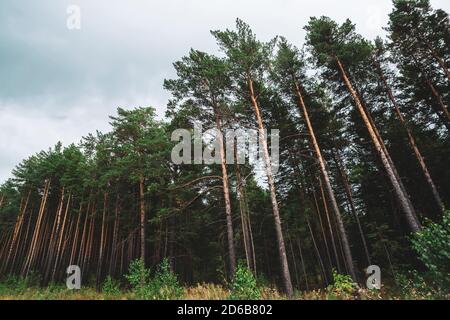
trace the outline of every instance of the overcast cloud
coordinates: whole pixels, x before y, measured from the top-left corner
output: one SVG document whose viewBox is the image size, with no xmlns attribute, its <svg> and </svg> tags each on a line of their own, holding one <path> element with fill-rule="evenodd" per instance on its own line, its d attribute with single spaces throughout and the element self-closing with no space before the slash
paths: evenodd
<svg viewBox="0 0 450 320">
<path fill-rule="evenodd" d="M 302 45 L 305 34 L 302 28 L 311 16 L 326 15 L 341 22 L 347 17 L 357 24 L 357 31 L 370 39 L 383 34 L 382 27 L 386 25 L 387 15 L 391 9 L 391 0 L 316 0 L 312 1 L 294 0 L 121 0 L 42 0 L 38 1 L 10 0 L 0 0 L 0 183 L 6 179 L 16 164 L 24 158 L 61 141 L 65 144 L 79 141 L 82 136 L 97 129 L 108 130 L 108 115 L 114 114 L 116 107 L 154 106 L 163 116 L 168 95 L 162 88 L 163 79 L 173 77 L 172 63 L 188 52 L 191 47 L 210 52 L 216 52 L 215 42 L 208 30 L 232 28 L 237 16 L 249 23 L 260 38 L 266 40 L 281 34 L 298 46 Z M 73 3 L 81 8 L 81 30 L 69 30 L 66 26 L 67 15 L 66 10 Z M 433 7 L 450 11 L 450 0 L 432 0 Z"/>
</svg>

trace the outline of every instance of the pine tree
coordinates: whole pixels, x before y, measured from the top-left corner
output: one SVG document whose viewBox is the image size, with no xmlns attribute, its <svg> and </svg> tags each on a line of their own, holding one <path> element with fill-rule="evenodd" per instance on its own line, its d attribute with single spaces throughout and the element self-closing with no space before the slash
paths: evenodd
<svg viewBox="0 0 450 320">
<path fill-rule="evenodd" d="M 238 19 L 236 23 L 237 31 L 213 31 L 212 33 L 217 40 L 222 51 L 226 54 L 229 61 L 231 75 L 233 79 L 233 87 L 235 94 L 239 96 L 244 103 L 250 103 L 253 109 L 257 124 L 260 144 L 263 154 L 264 162 L 270 193 L 277 237 L 284 289 L 290 297 L 293 293 L 292 285 L 286 253 L 286 249 L 282 229 L 282 225 L 276 193 L 274 178 L 266 137 L 262 113 L 258 100 L 258 98 L 264 89 L 264 83 L 267 77 L 267 68 L 273 48 L 274 42 L 264 43 L 258 41 L 248 25 Z"/>
<path fill-rule="evenodd" d="M 367 42 L 354 32 L 354 25 L 348 20 L 340 26 L 330 19 L 326 17 L 312 18 L 309 23 L 305 28 L 307 31 L 307 42 L 311 49 L 318 66 L 322 66 L 333 72 L 334 79 L 344 84 L 348 92 L 352 97 L 363 121 L 371 137 L 375 149 L 379 155 L 388 176 L 396 194 L 398 201 L 405 215 L 408 226 L 410 231 L 414 232 L 418 231 L 421 227 L 412 204 L 394 165 L 387 149 L 367 109 L 350 78 L 349 67 L 360 62 L 364 62 L 371 51 L 371 47 Z"/>
<path fill-rule="evenodd" d="M 224 123 L 227 119 L 229 111 L 230 103 L 227 93 L 230 85 L 227 63 L 223 60 L 199 51 L 191 50 L 188 56 L 184 57 L 181 61 L 174 63 L 178 78 L 174 80 L 166 80 L 164 84 L 165 88 L 171 91 L 174 97 L 169 105 L 170 109 L 169 112 L 173 113 L 176 106 L 183 109 L 176 111 L 189 114 L 192 120 L 205 125 L 213 125 L 216 129 L 216 137 L 219 147 L 222 175 L 223 193 L 225 205 L 226 215 L 229 258 L 229 267 L 231 278 L 234 278 L 236 266 L 236 255 L 235 251 L 230 194 L 229 180 L 227 168 L 223 130 Z"/>
<path fill-rule="evenodd" d="M 355 281 L 357 280 L 353 259 L 347 234 L 336 198 L 330 180 L 328 169 L 320 147 L 318 143 L 314 129 L 312 125 L 305 99 L 306 92 L 305 91 L 306 84 L 305 73 L 305 67 L 303 62 L 299 57 L 298 51 L 290 46 L 284 39 L 280 43 L 274 72 L 278 81 L 290 97 L 294 96 L 292 100 L 296 101 L 307 127 L 309 137 L 319 165 L 321 173 L 334 214 L 336 218 L 339 232 L 342 239 L 344 250 L 346 263 L 350 274 Z"/>
</svg>

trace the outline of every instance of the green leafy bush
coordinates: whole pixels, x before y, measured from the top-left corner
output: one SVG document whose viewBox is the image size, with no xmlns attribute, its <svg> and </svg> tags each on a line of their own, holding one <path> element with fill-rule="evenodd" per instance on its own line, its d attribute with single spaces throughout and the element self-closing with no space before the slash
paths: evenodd
<svg viewBox="0 0 450 320">
<path fill-rule="evenodd" d="M 132 286 L 137 298 L 145 300 L 169 300 L 178 299 L 182 297 L 184 291 L 179 282 L 176 274 L 171 271 L 168 260 L 164 259 L 158 266 L 154 277 L 150 279 L 150 270 L 146 269 L 142 260 L 136 260 L 131 263 L 129 270 L 129 273 L 125 276 Z"/>
<path fill-rule="evenodd" d="M 432 299 L 438 296 L 436 292 L 422 274 L 414 270 L 404 273 L 399 273 L 396 278 L 397 285 L 400 289 L 401 297 L 405 299 Z"/>
<path fill-rule="evenodd" d="M 31 287 L 35 287 L 39 286 L 40 280 L 41 279 L 39 274 L 35 272 L 30 272 L 28 277 L 23 277 L 15 275 L 8 275 L 4 277 L 0 283 L 0 294 L 19 294 L 24 292 Z"/>
<path fill-rule="evenodd" d="M 235 276 L 231 284 L 231 292 L 229 298 L 233 300 L 257 300 L 261 298 L 261 290 L 258 286 L 255 278 L 251 271 L 242 263 L 239 263 L 236 272 Z"/>
<path fill-rule="evenodd" d="M 427 267 L 431 276 L 436 284 L 444 288 L 450 289 L 450 211 L 447 211 L 444 215 L 442 223 L 436 223 L 430 222 L 421 230 L 415 234 L 414 234 L 412 239 L 413 247 L 418 254 L 420 259 Z"/>
<path fill-rule="evenodd" d="M 414 270 L 400 275 L 397 280 L 403 295 L 410 298 L 435 298 L 448 297 L 450 293 L 450 211 L 447 211 L 443 217 L 442 223 L 429 222 L 418 232 L 413 235 L 411 240 L 414 249 L 418 254 L 419 259 L 424 263 L 428 271 L 419 273 L 418 271 Z"/>
<path fill-rule="evenodd" d="M 337 273 L 337 271 L 333 269 L 333 284 L 328 286 L 327 289 L 328 297 L 331 299 L 341 298 L 342 299 L 348 299 L 353 298 L 358 289 L 358 285 L 352 280 L 351 276 Z"/>
<path fill-rule="evenodd" d="M 110 297 L 117 296 L 121 293 L 120 289 L 120 285 L 118 281 L 114 280 L 111 276 L 107 276 L 107 277 L 103 283 L 102 286 L 102 291 L 106 296 Z"/>
<path fill-rule="evenodd" d="M 180 299 L 182 296 L 184 291 L 178 280 L 177 275 L 171 271 L 168 259 L 165 258 L 158 266 L 157 271 L 153 279 L 152 278 L 147 286 L 147 294 L 151 299 L 164 300 L 169 300 Z"/>
<path fill-rule="evenodd" d="M 136 259 L 130 263 L 128 274 L 125 275 L 125 277 L 129 282 L 133 288 L 138 288 L 144 286 L 148 281 L 150 274 L 150 270 L 145 268 L 144 260 L 140 259 Z"/>
</svg>

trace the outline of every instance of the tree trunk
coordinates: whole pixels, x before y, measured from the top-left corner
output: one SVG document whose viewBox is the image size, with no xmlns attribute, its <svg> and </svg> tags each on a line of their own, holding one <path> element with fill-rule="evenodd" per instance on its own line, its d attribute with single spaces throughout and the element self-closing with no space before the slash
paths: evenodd
<svg viewBox="0 0 450 320">
<path fill-rule="evenodd" d="M 252 264 L 250 252 L 249 237 L 248 232 L 247 221 L 243 196 L 242 187 L 242 183 L 240 175 L 237 164 L 235 164 L 235 168 L 237 188 L 238 192 L 239 200 L 240 211 L 241 225 L 243 240 L 244 249 L 246 258 L 247 266 L 251 271 L 252 269 Z"/>
<path fill-rule="evenodd" d="M 235 171 L 240 210 L 242 230 L 243 236 L 244 247 L 246 256 L 247 266 L 253 273 L 256 277 L 256 266 L 254 244 L 249 211 L 247 201 L 245 189 L 245 182 L 242 178 L 239 164 L 237 164 L 237 148 L 235 143 L 234 147 L 234 151 Z"/>
<path fill-rule="evenodd" d="M 303 114 L 306 123 L 312 146 L 316 154 L 319 165 L 331 205 L 336 218 L 339 232 L 342 240 L 346 263 L 347 263 L 350 275 L 356 282 L 356 274 L 351 251 L 347 235 L 341 215 L 329 177 L 328 171 L 314 132 L 309 116 L 308 111 L 298 82 L 294 77 L 295 92 L 298 99 L 298 104 Z"/>
<path fill-rule="evenodd" d="M 434 59 L 436 60 L 442 69 L 447 78 L 450 79 L 450 73 L 446 64 L 443 58 L 439 56 L 439 55 L 428 40 L 424 39 L 423 37 L 419 35 L 418 37 L 420 41 L 422 41 L 426 46 L 429 50 Z"/>
<path fill-rule="evenodd" d="M 63 241 L 64 234 L 67 218 L 71 202 L 72 196 L 70 192 L 67 201 L 66 208 L 63 220 L 61 229 L 59 234 L 59 238 L 57 242 L 56 252 L 56 256 L 53 269 L 51 280 L 54 281 L 57 273 L 57 269 L 58 267 L 61 254 L 61 250 Z"/>
<path fill-rule="evenodd" d="M 265 130 L 257 100 L 254 91 L 252 79 L 248 79 L 248 84 L 251 102 L 254 109 L 259 131 L 259 142 L 263 149 L 263 153 L 265 165 L 272 205 L 275 225 L 279 253 L 282 272 L 282 277 L 285 291 L 288 296 L 293 296 L 293 291 L 291 279 L 286 252 L 282 229 L 282 226 L 276 194 L 275 186 L 268 147 L 266 139 Z"/>
<path fill-rule="evenodd" d="M 394 108 L 394 110 L 400 121 L 402 125 L 405 129 L 407 134 L 409 143 L 419 163 L 426 180 L 431 190 L 436 203 L 440 209 L 442 213 L 446 210 L 443 202 L 440 196 L 437 188 L 426 165 L 424 158 L 421 153 L 416 143 L 413 135 L 411 130 L 408 125 L 402 113 L 401 112 L 396 100 L 390 87 L 388 84 L 379 64 L 377 62 L 377 67 L 379 76 L 384 85 L 389 98 Z"/>
<path fill-rule="evenodd" d="M 325 282 L 326 286 L 328 284 L 328 280 L 325 268 L 324 267 L 323 261 L 316 243 L 311 226 L 307 217 L 306 220 L 310 234 L 313 244 L 319 263 L 320 270 L 321 270 L 324 277 Z"/>
<path fill-rule="evenodd" d="M 440 108 L 442 113 L 439 113 L 436 109 L 435 111 L 446 127 L 449 132 L 450 130 L 450 114 L 447 107 L 444 102 L 442 97 L 435 87 L 428 75 L 426 71 L 423 68 L 417 61 L 416 59 L 415 59 L 418 68 L 419 68 L 420 72 L 424 78 L 424 79 L 432 94 L 435 98 Z"/>
<path fill-rule="evenodd" d="M 116 199 L 115 212 L 113 228 L 112 245 L 112 250 L 109 268 L 109 272 L 112 276 L 114 273 L 115 275 L 118 252 L 118 237 L 120 221 L 119 217 L 120 211 L 120 198 L 119 194 L 117 194 Z"/>
<path fill-rule="evenodd" d="M 39 210 L 35 228 L 33 234 L 33 235 L 27 257 L 23 266 L 21 273 L 24 277 L 28 275 L 29 269 L 33 262 L 36 254 L 36 248 L 37 248 L 41 225 L 45 209 L 50 186 L 50 182 L 48 179 L 45 184 L 44 191 L 41 200 L 40 208 Z"/>
<path fill-rule="evenodd" d="M 53 226 L 51 230 L 50 238 L 47 246 L 46 247 L 47 251 L 47 255 L 45 256 L 44 265 L 44 272 L 43 283 L 46 284 L 49 282 L 52 268 L 54 261 L 56 246 L 57 241 L 60 228 L 65 197 L 65 191 L 64 186 L 61 191 L 61 194 L 56 212 L 56 216 L 54 220 Z"/>
<path fill-rule="evenodd" d="M 16 251 L 18 250 L 17 242 L 17 239 L 20 233 L 21 228 L 23 224 L 23 221 L 25 213 L 27 209 L 28 204 L 31 192 L 31 190 L 30 190 L 23 205 L 21 207 L 19 211 L 20 211 L 17 219 L 10 244 L 8 255 L 5 262 L 5 270 L 9 269 L 8 268 L 8 265 L 10 261 L 11 256 L 13 253 L 15 247 Z"/>
<path fill-rule="evenodd" d="M 309 291 L 309 286 L 307 274 L 305 265 L 303 255 L 301 246 L 299 237 L 298 239 L 297 237 L 297 245 L 299 249 L 299 251 L 302 267 L 305 280 L 306 288 L 307 291 Z"/>
<path fill-rule="evenodd" d="M 293 248 L 291 237 L 289 235 L 288 240 L 290 249 L 292 258 L 292 263 L 293 261 L 295 275 L 297 287 L 301 286 L 300 285 L 300 283 L 298 271 L 297 267 L 296 258 Z"/>
<path fill-rule="evenodd" d="M 140 213 L 140 257 L 143 261 L 145 265 L 145 261 L 146 251 L 145 244 L 145 227 L 146 217 L 145 210 L 144 187 L 145 189 L 144 183 L 144 179 L 143 175 L 141 175 L 139 181 L 139 191 Z"/>
<path fill-rule="evenodd" d="M 79 232 L 79 227 L 81 215 L 83 207 L 83 201 L 81 201 L 80 204 L 80 206 L 77 217 L 76 216 L 76 221 L 73 227 L 74 229 L 74 235 L 72 241 L 72 245 L 70 251 L 69 261 L 69 265 L 72 265 L 75 255 L 75 251 L 77 247 L 78 238 Z"/>
<path fill-rule="evenodd" d="M 247 216 L 247 223 L 249 235 L 249 241 L 251 253 L 252 261 L 253 262 L 252 267 L 253 273 L 256 277 L 257 274 L 256 261 L 256 255 L 254 241 L 253 237 L 252 226 L 250 218 L 250 214 L 248 210 L 248 206 L 247 199 L 245 196 L 245 191 L 244 193 L 244 200 L 246 205 L 247 211 L 246 218 Z"/>
<path fill-rule="evenodd" d="M 343 271 L 342 270 L 341 266 L 337 249 L 336 241 L 332 226 L 331 219 L 329 212 L 325 193 L 323 188 L 322 181 L 319 177 L 320 188 L 321 192 L 321 196 L 325 213 L 327 219 L 327 223 L 330 236 L 332 244 L 334 256 L 336 263 L 337 270 L 339 273 Z"/>
<path fill-rule="evenodd" d="M 355 205 L 353 197 L 353 193 L 351 189 L 349 180 L 346 172 L 345 167 L 341 158 L 338 151 L 334 152 L 336 163 L 339 170 L 341 177 L 343 181 L 345 191 L 350 207 L 350 209 L 356 221 L 360 235 L 366 257 L 367 262 L 370 267 L 371 263 L 372 265 L 369 252 L 366 240 L 361 224 Z"/>
<path fill-rule="evenodd" d="M 335 58 L 342 76 L 345 84 L 348 90 L 352 96 L 371 137 L 375 147 L 380 157 L 386 171 L 403 212 L 404 212 L 409 229 L 412 232 L 416 232 L 420 230 L 421 226 L 412 208 L 407 194 L 405 194 L 393 170 L 393 168 L 385 152 L 388 150 L 384 150 L 374 130 L 359 98 L 355 90 L 350 82 L 342 64 L 338 57 Z"/>
<path fill-rule="evenodd" d="M 322 235 L 324 241 L 328 262 L 328 263 L 330 270 L 333 266 L 333 265 L 329 248 L 327 237 L 324 226 L 323 225 L 323 221 L 321 215 L 321 210 L 320 210 L 316 194 L 315 188 L 313 185 L 312 193 L 314 201 L 315 209 L 316 213 L 318 217 Z"/>
<path fill-rule="evenodd" d="M 100 239 L 99 253 L 97 269 L 97 289 L 100 289 L 100 285 L 102 277 L 102 268 L 103 264 L 105 247 L 106 241 L 106 231 L 105 227 L 107 215 L 108 199 L 108 192 L 104 191 L 103 209 L 102 218 L 101 230 Z"/>
<path fill-rule="evenodd" d="M 225 205 L 226 212 L 227 232 L 227 241 L 228 245 L 229 257 L 230 279 L 234 279 L 236 267 L 236 259 L 234 241 L 234 236 L 232 220 L 231 202 L 230 199 L 229 184 L 226 163 L 225 154 L 225 150 L 222 131 L 222 125 L 221 118 L 216 110 L 216 129 L 218 141 L 220 149 L 220 153 L 222 174 L 223 190 Z"/>
</svg>

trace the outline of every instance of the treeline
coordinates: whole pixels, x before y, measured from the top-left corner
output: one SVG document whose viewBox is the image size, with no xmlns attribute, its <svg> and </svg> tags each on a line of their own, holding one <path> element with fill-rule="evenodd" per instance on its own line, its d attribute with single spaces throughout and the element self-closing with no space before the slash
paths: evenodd
<svg viewBox="0 0 450 320">
<path fill-rule="evenodd" d="M 27 276 L 37 271 L 43 284 L 64 279 L 66 266 L 75 264 L 81 267 L 84 280 L 100 284 L 107 275 L 118 277 L 125 273 L 131 261 L 141 257 L 149 267 L 156 265 L 166 256 L 183 282 L 222 282 L 233 278 L 237 261 L 242 259 L 253 273 L 267 282 L 280 284 L 287 294 L 292 294 L 294 288 L 305 290 L 326 286 L 332 279 L 332 270 L 348 274 L 356 281 L 362 282 L 365 268 L 372 264 L 380 265 L 384 278 L 394 280 L 404 270 L 425 268 L 412 250 L 409 235 L 421 230 L 425 219 L 439 222 L 450 202 L 449 92 L 450 28 L 448 13 L 430 8 L 428 0 L 394 0 L 387 30 L 388 40 L 369 41 L 357 33 L 350 20 L 339 24 L 327 17 L 311 18 L 306 27 L 306 44 L 300 50 L 281 36 L 267 42 L 259 41 L 248 25 L 238 19 L 235 30 L 211 31 L 223 54 L 219 57 L 193 49 L 174 65 L 178 77 L 164 82 L 164 87 L 172 93 L 165 121 L 157 121 L 153 108 L 121 109 L 111 120 L 111 132 L 88 135 L 78 144 L 64 147 L 59 144 L 26 159 L 16 167 L 11 178 L 0 189 L 0 273 Z M 193 128 L 196 123 L 216 130 L 221 165 L 175 164 L 171 161 L 172 148 L 171 133 L 178 128 Z M 225 162 L 224 128 L 250 128 L 258 130 L 261 136 L 263 177 L 256 175 L 253 166 Z M 280 129 L 280 170 L 274 174 L 272 167 L 266 129 Z"/>
</svg>

